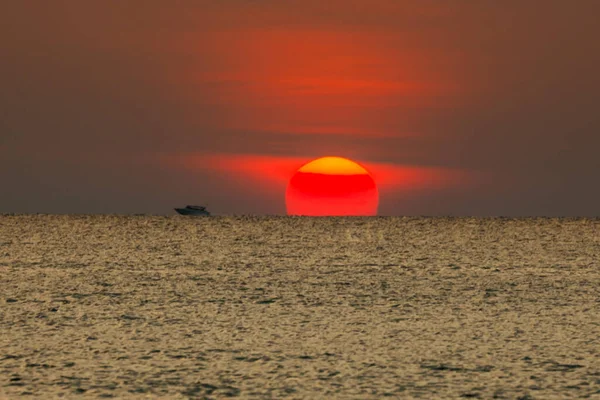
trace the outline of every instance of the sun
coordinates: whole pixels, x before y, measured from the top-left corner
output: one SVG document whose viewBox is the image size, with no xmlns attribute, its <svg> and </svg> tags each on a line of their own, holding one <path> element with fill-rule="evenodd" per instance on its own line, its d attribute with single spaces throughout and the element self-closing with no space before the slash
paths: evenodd
<svg viewBox="0 0 600 400">
<path fill-rule="evenodd" d="M 286 192 L 286 206 L 288 215 L 325 216 L 372 216 L 377 214 L 379 198 L 377 187 L 373 177 L 365 168 L 353 161 L 340 157 L 322 157 L 306 164 L 297 170 L 290 180 Z"/>
</svg>

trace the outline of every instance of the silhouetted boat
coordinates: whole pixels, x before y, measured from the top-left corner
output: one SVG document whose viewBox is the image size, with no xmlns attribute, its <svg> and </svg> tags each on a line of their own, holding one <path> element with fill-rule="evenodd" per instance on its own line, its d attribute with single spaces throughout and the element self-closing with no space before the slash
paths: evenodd
<svg viewBox="0 0 600 400">
<path fill-rule="evenodd" d="M 188 205 L 184 208 L 175 208 L 176 212 L 182 215 L 193 216 L 209 216 L 212 214 L 208 211 L 207 211 L 205 206 L 200 206 Z"/>
</svg>

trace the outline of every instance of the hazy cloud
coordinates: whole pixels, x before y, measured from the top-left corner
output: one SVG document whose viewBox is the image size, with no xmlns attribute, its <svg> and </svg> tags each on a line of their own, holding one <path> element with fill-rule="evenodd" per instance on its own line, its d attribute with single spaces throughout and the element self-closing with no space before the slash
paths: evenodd
<svg viewBox="0 0 600 400">
<path fill-rule="evenodd" d="M 0 12 L 0 176 L 4 183 L 0 212 L 168 212 L 174 204 L 208 200 L 222 213 L 284 213 L 279 186 L 270 183 L 268 167 L 261 182 L 249 185 L 243 175 L 251 176 L 256 166 L 242 162 L 235 178 L 226 174 L 231 165 L 191 170 L 164 163 L 164 158 L 197 153 L 216 156 L 305 160 L 324 155 L 340 155 L 376 165 L 432 171 L 457 171 L 478 179 L 458 180 L 443 174 L 448 184 L 427 188 L 401 180 L 381 198 L 381 211 L 388 214 L 598 215 L 600 188 L 595 182 L 600 171 L 600 115 L 597 111 L 600 89 L 600 26 L 596 23 L 600 5 L 596 0 L 528 2 L 518 1 L 333 1 L 197 1 L 193 0 L 129 2 L 110 0 L 100 2 L 23 0 L 3 3 Z"/>
</svg>

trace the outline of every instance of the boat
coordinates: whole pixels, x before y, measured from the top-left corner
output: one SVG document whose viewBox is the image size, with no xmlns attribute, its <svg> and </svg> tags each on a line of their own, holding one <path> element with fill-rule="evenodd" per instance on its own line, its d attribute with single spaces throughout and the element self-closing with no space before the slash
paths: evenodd
<svg viewBox="0 0 600 400">
<path fill-rule="evenodd" d="M 182 215 L 191 216 L 210 216 L 211 214 L 206 208 L 205 206 L 188 205 L 184 208 L 175 208 L 174 210 L 178 213 Z"/>
</svg>

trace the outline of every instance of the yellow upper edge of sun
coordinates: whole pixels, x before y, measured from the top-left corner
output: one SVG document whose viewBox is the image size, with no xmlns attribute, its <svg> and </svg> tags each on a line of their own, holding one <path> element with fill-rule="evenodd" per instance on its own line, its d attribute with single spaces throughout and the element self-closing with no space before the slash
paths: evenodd
<svg viewBox="0 0 600 400">
<path fill-rule="evenodd" d="M 368 174 L 368 171 L 353 161 L 340 157 L 322 157 L 306 164 L 299 169 L 298 172 L 323 174 L 332 175 L 355 175 Z"/>
</svg>

